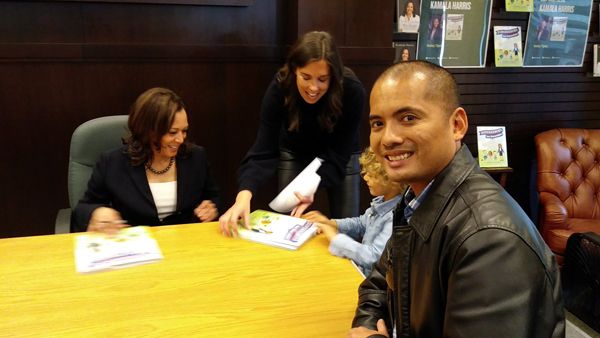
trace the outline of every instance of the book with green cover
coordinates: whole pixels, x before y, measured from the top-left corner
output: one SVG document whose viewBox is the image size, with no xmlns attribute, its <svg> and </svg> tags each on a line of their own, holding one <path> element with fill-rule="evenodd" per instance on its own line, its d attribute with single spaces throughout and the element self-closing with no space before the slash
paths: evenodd
<svg viewBox="0 0 600 338">
<path fill-rule="evenodd" d="M 250 215 L 250 230 L 239 225 L 239 237 L 256 242 L 286 249 L 292 250 L 296 250 L 301 246 L 309 239 L 315 235 L 317 228 L 313 223 L 303 219 L 264 210 L 255 210 Z"/>
<path fill-rule="evenodd" d="M 505 5 L 507 13 L 508 12 L 533 12 L 534 8 L 533 0 L 506 0 Z"/>
</svg>

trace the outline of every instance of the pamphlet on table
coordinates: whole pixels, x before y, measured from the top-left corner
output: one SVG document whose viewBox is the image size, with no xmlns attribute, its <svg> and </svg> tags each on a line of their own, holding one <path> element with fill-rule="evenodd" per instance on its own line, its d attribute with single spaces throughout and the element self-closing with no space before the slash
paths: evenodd
<svg viewBox="0 0 600 338">
<path fill-rule="evenodd" d="M 155 239 L 151 237 L 148 227 L 140 226 L 122 228 L 116 235 L 109 235 L 98 233 L 88 232 L 75 237 L 75 260 L 77 272 L 83 273 L 121 268 L 153 262 L 163 259 L 161 251 Z"/>
</svg>

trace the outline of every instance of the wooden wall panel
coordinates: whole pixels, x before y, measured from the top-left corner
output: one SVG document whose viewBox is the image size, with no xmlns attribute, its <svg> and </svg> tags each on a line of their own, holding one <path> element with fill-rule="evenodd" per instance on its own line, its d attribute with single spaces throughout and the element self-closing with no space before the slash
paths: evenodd
<svg viewBox="0 0 600 338">
<path fill-rule="evenodd" d="M 0 143 L 5 145 L 5 157 L 0 163 L 1 194 L 0 199 L 0 237 L 51 233 L 57 209 L 67 206 L 66 175 L 70 135 L 77 125 L 93 117 L 125 113 L 138 94 L 153 86 L 167 86 L 181 94 L 189 106 L 192 139 L 206 147 L 227 205 L 232 202 L 237 190 L 236 173 L 239 162 L 254 140 L 260 103 L 264 91 L 282 62 L 289 46 L 298 35 L 308 30 L 328 29 L 336 36 L 345 64 L 353 69 L 369 91 L 379 74 L 392 63 L 394 52 L 391 48 L 393 2 L 385 0 L 368 1 L 356 0 L 255 0 L 249 6 L 240 7 L 29 1 L 1 1 L 0 7 Z M 534 155 L 533 138 L 536 133 L 555 127 L 600 128 L 600 79 L 589 77 L 591 52 L 587 52 L 582 68 L 500 69 L 493 67 L 493 58 L 488 57 L 486 69 L 453 69 L 471 124 L 465 143 L 476 153 L 475 129 L 477 125 L 503 125 L 507 126 L 509 161 L 515 172 L 509 176 L 507 189 L 525 209 L 529 211 L 531 159 Z M 496 1 L 491 25 L 517 24 L 526 29 L 528 14 L 504 12 L 502 1 Z M 264 207 L 275 193 L 273 181 L 256 198 L 254 207 Z M 598 1 L 595 1 L 589 43 L 598 43 Z M 369 144 L 366 111 L 360 134 L 363 146 Z M 363 185 L 361 206 L 366 207 L 370 199 Z M 321 198 L 317 208 L 326 208 Z"/>
<path fill-rule="evenodd" d="M 298 22 L 287 23 L 288 18 L 294 18 L 293 4 L 283 0 L 259 0 L 247 7 L 222 7 L 12 1 L 0 3 L 0 126 L 0 142 L 10 145 L 7 158 L 0 165 L 0 180 L 4 181 L 0 201 L 0 237 L 46 234 L 52 232 L 57 210 L 68 206 L 66 185 L 69 141 L 72 131 L 81 123 L 99 116 L 127 113 L 130 105 L 141 92 L 153 86 L 169 87 L 181 95 L 188 105 L 192 140 L 206 147 L 226 204 L 232 203 L 237 189 L 236 174 L 239 163 L 255 138 L 260 103 L 264 91 L 282 63 L 290 41 L 285 38 L 298 29 Z M 354 47 L 344 52 L 358 75 L 368 84 L 388 65 L 389 50 L 379 50 L 374 53 Z M 276 191 L 274 181 L 262 190 L 252 205 L 264 208 Z M 324 15 L 319 20 L 328 21 L 331 17 Z"/>
</svg>

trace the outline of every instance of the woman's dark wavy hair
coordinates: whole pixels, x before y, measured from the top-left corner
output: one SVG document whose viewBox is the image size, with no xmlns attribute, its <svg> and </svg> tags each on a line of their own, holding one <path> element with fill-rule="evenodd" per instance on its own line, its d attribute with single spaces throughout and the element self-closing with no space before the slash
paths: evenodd
<svg viewBox="0 0 600 338">
<path fill-rule="evenodd" d="M 351 72 L 349 69 L 345 70 L 337 48 L 333 38 L 329 33 L 321 31 L 313 31 L 305 34 L 294 44 L 289 53 L 285 64 L 279 71 L 277 75 L 277 80 L 284 93 L 285 99 L 285 106 L 288 110 L 289 114 L 289 122 L 288 131 L 298 131 L 300 124 L 300 111 L 298 103 L 303 100 L 298 91 L 296 80 L 296 70 L 314 61 L 324 60 L 329 67 L 330 75 L 330 82 L 328 90 L 321 99 L 326 101 L 318 115 L 318 121 L 320 126 L 325 130 L 332 132 L 335 125 L 342 114 L 343 80 L 343 76 L 346 71 Z"/>
<path fill-rule="evenodd" d="M 403 12 L 403 16 L 406 16 L 407 14 L 407 12 L 408 4 L 411 3 L 413 4 L 413 17 L 415 16 L 416 8 L 415 8 L 416 6 L 413 0 L 408 0 L 405 5 L 404 8 Z"/>
<path fill-rule="evenodd" d="M 128 127 L 131 135 L 124 141 L 127 146 L 127 152 L 130 156 L 132 165 L 140 165 L 151 161 L 153 156 L 153 149 L 160 150 L 162 136 L 168 133 L 172 125 L 176 113 L 185 108 L 185 104 L 181 98 L 171 90 L 164 88 L 156 87 L 146 91 L 139 96 L 131 107 L 128 122 Z M 187 154 L 188 150 L 190 149 L 186 139 L 179 149 L 178 153 Z"/>
</svg>

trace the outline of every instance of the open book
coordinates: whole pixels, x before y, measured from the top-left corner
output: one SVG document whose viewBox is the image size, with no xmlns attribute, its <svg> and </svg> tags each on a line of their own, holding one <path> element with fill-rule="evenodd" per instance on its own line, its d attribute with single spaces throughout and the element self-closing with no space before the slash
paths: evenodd
<svg viewBox="0 0 600 338">
<path fill-rule="evenodd" d="M 316 227 L 313 223 L 303 219 L 262 210 L 256 210 L 250 214 L 250 230 L 246 229 L 241 226 L 239 228 L 239 237 L 260 243 L 291 250 L 296 250 L 316 233 Z"/>
<path fill-rule="evenodd" d="M 85 233 L 75 237 L 75 260 L 77 272 L 83 273 L 120 268 L 152 262 L 162 259 L 163 256 L 157 243 L 149 234 L 147 227 L 139 226 L 121 229 L 117 234 L 113 236 L 97 233 Z"/>
</svg>

